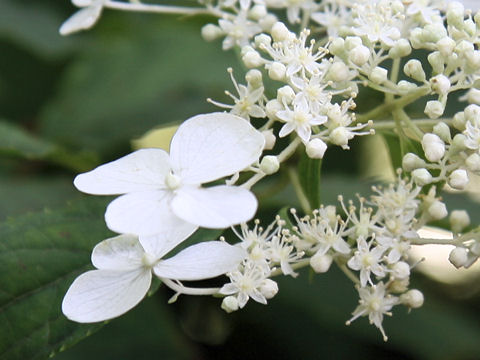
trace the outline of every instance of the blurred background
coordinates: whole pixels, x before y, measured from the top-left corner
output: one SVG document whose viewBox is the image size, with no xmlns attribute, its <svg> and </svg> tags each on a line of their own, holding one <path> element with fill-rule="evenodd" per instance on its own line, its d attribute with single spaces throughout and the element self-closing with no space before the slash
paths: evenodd
<svg viewBox="0 0 480 360">
<path fill-rule="evenodd" d="M 233 88 L 225 68 L 233 67 L 240 82 L 244 73 L 234 52 L 222 52 L 220 42 L 205 44 L 200 35 L 200 27 L 211 19 L 152 15 L 105 11 L 99 22 L 92 30 L 65 38 L 58 35 L 58 27 L 77 9 L 68 1 L 0 0 L 0 219 L 23 217 L 40 211 L 65 207 L 67 203 L 85 197 L 73 188 L 72 181 L 76 174 L 131 152 L 131 142 L 152 128 L 181 121 L 193 115 L 218 110 L 204 100 L 208 97 L 228 103 L 224 90 Z M 250 301 L 244 310 L 229 315 L 220 310 L 220 299 L 180 297 L 175 304 L 166 305 L 173 293 L 163 288 L 125 316 L 90 330 L 93 334 L 72 347 L 63 347 L 56 360 L 163 359 L 383 359 L 480 359 L 480 285 L 478 276 L 457 277 L 453 282 L 440 271 L 454 269 L 448 264 L 436 272 L 436 281 L 421 273 L 415 273 L 413 286 L 424 291 L 426 301 L 423 308 L 409 313 L 402 307 L 394 308 L 394 316 L 383 321 L 390 340 L 384 344 L 378 330 L 363 317 L 348 327 L 344 325 L 357 305 L 357 293 L 347 278 L 334 269 L 321 277 L 304 270 L 296 280 L 289 278 L 279 279 L 280 293 L 265 306 Z M 324 204 L 335 203 L 337 193 L 352 199 L 357 192 L 368 195 L 372 177 L 377 174 L 371 166 L 373 154 L 366 150 L 368 139 L 354 144 L 351 151 L 329 150 L 326 157 L 322 192 Z M 262 205 L 259 217 L 269 223 L 284 204 L 296 205 L 293 191 L 287 188 Z M 29 357 L 8 354 L 9 344 L 0 338 L 0 359 L 42 359 L 51 354 L 36 349 L 33 343 Z M 22 326 L 7 319 L 0 305 L 0 333 L 12 331 L 8 327 Z M 476 203 L 453 196 L 448 205 L 475 209 Z M 478 210 L 472 210 L 472 221 L 480 221 Z M 95 215 L 101 220 L 104 208 L 102 204 Z M 368 104 L 375 102 L 376 95 L 370 93 Z M 260 197 L 268 183 L 257 190 Z M 56 295 L 58 306 L 64 292 Z M 351 183 L 352 176 L 364 180 Z M 87 251 L 82 259 L 88 263 L 89 255 Z M 103 239 L 93 238 L 92 245 Z"/>
</svg>

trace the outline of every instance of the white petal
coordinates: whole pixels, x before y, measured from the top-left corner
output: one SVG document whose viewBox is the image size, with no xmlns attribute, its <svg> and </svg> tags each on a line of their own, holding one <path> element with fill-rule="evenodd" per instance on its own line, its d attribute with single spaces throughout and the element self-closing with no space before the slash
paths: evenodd
<svg viewBox="0 0 480 360">
<path fill-rule="evenodd" d="M 95 270 L 84 273 L 77 278 L 70 287 L 65 296 L 62 305 L 62 310 L 66 317 L 76 322 L 87 323 L 103 321 L 119 316 L 123 314 L 138 304 L 146 294 L 151 284 L 151 270 L 140 269 L 136 271 L 127 271 Z"/>
<path fill-rule="evenodd" d="M 156 258 L 161 258 L 179 244 L 191 236 L 198 228 L 197 226 L 179 219 L 178 224 L 170 229 L 166 229 L 160 234 L 149 236 L 140 236 L 139 240 L 146 252 L 152 255 Z"/>
<path fill-rule="evenodd" d="M 89 172 L 78 175 L 74 180 L 74 184 L 80 191 L 91 194 L 98 195 L 113 195 L 139 191 L 147 191 L 165 188 L 164 180 L 166 175 L 170 172 L 169 159 L 168 155 L 163 149 L 142 149 L 137 151 L 112 162 L 102 165 Z"/>
<path fill-rule="evenodd" d="M 86 30 L 92 27 L 97 21 L 100 16 L 102 10 L 102 6 L 97 5 L 93 5 L 88 7 L 83 8 L 75 13 L 62 24 L 58 32 L 62 35 L 68 35 L 75 32 L 82 30 Z"/>
<path fill-rule="evenodd" d="M 171 231 L 171 229 L 184 222 L 173 213 L 170 204 L 171 199 L 173 195 L 169 192 L 165 191 L 152 191 L 150 192 L 141 192 L 127 194 L 120 197 L 111 202 L 107 208 L 105 215 L 105 219 L 108 227 L 113 231 L 120 233 L 128 233 L 140 235 L 153 235 Z"/>
<path fill-rule="evenodd" d="M 94 0 L 72 0 L 72 2 L 75 6 L 80 7 L 84 7 L 92 5 L 93 1 Z"/>
<path fill-rule="evenodd" d="M 224 228 L 250 220 L 255 214 L 257 207 L 257 201 L 252 192 L 243 188 L 223 185 L 207 188 L 183 187 L 177 191 L 177 194 L 171 202 L 171 207 L 176 215 L 186 221 L 207 228 Z"/>
<path fill-rule="evenodd" d="M 230 245 L 226 243 L 218 241 L 210 241 L 201 243 L 188 247 L 170 259 L 160 261 L 154 268 L 154 272 L 158 277 L 179 280 L 197 280 L 215 277 L 226 273 L 235 270 L 240 262 L 245 258 L 246 252 L 242 248 Z"/>
<path fill-rule="evenodd" d="M 242 118 L 232 114 L 224 113 L 213 113 L 195 116 L 189 119 L 182 124 L 173 138 L 170 148 L 170 158 L 175 174 L 180 176 L 186 184 L 199 184 L 209 182 L 233 174 L 246 168 L 258 159 L 263 149 L 265 139 L 262 134 Z"/>
<path fill-rule="evenodd" d="M 142 259 L 145 253 L 144 249 L 140 244 L 137 236 L 128 234 L 126 235 L 121 235 L 111 238 L 105 240 L 96 245 L 92 253 L 92 262 L 95 267 L 99 269 L 110 270 L 127 270 L 138 269 L 142 267 Z"/>
</svg>

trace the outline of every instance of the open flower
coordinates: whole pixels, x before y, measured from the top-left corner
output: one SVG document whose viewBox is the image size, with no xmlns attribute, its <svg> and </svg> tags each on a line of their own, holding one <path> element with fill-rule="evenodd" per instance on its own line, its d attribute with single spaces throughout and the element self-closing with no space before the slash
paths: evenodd
<svg viewBox="0 0 480 360">
<path fill-rule="evenodd" d="M 200 226 L 208 228 L 224 228 L 252 219 L 257 207 L 257 200 L 249 190 L 235 186 L 219 185 L 205 188 L 200 185 L 237 173 L 259 159 L 264 145 L 264 137 L 245 120 L 235 115 L 223 113 L 213 113 L 192 117 L 181 125 L 171 141 L 170 154 L 160 149 L 142 149 L 117 160 L 103 165 L 89 172 L 77 176 L 74 183 L 79 190 L 90 194 L 103 195 L 125 194 L 109 204 L 105 216 L 107 225 L 110 229 L 119 233 L 129 233 L 141 235 L 154 235 L 189 222 L 192 230 Z"/>
<path fill-rule="evenodd" d="M 62 312 L 71 320 L 83 323 L 89 323 L 107 320 L 123 314 L 138 304 L 144 297 L 150 288 L 152 277 L 152 272 L 161 279 L 186 280 L 197 280 L 215 277 L 236 269 L 246 255 L 245 251 L 241 247 L 233 246 L 221 241 L 208 241 L 191 246 L 181 251 L 173 257 L 163 260 L 164 256 L 193 233 L 190 227 L 184 226 L 171 231 L 168 236 L 156 237 L 139 237 L 132 235 L 120 235 L 116 237 L 104 240 L 95 247 L 92 254 L 92 262 L 97 269 L 89 271 L 79 276 L 70 287 L 66 294 L 62 304 Z"/>
</svg>

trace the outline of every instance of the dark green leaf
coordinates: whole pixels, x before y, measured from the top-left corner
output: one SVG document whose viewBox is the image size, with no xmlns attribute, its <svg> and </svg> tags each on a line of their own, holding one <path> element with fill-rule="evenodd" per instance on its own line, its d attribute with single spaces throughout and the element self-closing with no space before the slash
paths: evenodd
<svg viewBox="0 0 480 360">
<path fill-rule="evenodd" d="M 312 209 L 319 208 L 321 203 L 320 198 L 321 181 L 320 183 L 322 160 L 320 159 L 313 159 L 307 156 L 306 153 L 303 153 L 300 160 L 298 167 L 299 177 L 301 186 L 304 193 Z"/>
</svg>

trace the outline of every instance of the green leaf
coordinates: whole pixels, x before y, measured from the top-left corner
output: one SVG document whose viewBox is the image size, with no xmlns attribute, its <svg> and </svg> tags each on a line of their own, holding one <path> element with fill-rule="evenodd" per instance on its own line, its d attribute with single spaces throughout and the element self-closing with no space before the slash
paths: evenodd
<svg viewBox="0 0 480 360">
<path fill-rule="evenodd" d="M 33 213 L 9 220 L 0 227 L 0 359 L 8 360 L 44 359 L 64 348 L 73 344 L 98 329 L 102 324 L 82 325 L 67 320 L 61 313 L 61 302 L 64 294 L 75 277 L 90 268 L 90 253 L 96 243 L 112 235 L 105 227 L 103 216 L 106 204 L 105 199 L 87 198 L 73 204 L 64 210 L 54 211 L 46 210 L 40 213 Z"/>
<path fill-rule="evenodd" d="M 320 159 L 313 159 L 307 156 L 306 153 L 303 153 L 298 166 L 299 176 L 301 186 L 304 193 L 312 209 L 319 208 L 321 203 L 321 181 L 320 183 L 322 160 Z"/>
<path fill-rule="evenodd" d="M 98 163 L 96 156 L 92 153 L 88 152 L 78 153 L 71 153 L 60 147 L 52 143 L 39 138 L 8 122 L 0 120 L 0 154 L 18 157 L 23 159 L 32 160 L 42 160 L 49 161 L 79 172 L 88 170 Z"/>
<path fill-rule="evenodd" d="M 409 152 L 412 152 L 420 156 L 424 153 L 421 148 L 421 144 L 415 141 L 405 137 L 402 137 L 402 143 L 398 135 L 392 132 L 383 132 L 379 133 L 383 136 L 388 147 L 394 170 L 402 167 L 402 160 L 404 155 Z"/>
</svg>

